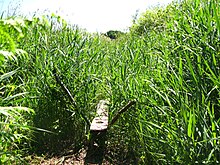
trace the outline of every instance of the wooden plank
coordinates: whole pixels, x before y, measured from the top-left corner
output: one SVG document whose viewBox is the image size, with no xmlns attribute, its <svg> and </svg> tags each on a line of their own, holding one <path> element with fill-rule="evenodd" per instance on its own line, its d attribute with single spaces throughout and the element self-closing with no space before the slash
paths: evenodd
<svg viewBox="0 0 220 165">
<path fill-rule="evenodd" d="M 104 100 L 100 100 L 99 104 L 97 106 L 97 113 L 95 118 L 94 118 L 90 127 L 90 141 L 89 141 L 87 153 L 85 159 L 85 164 L 99 164 L 101 165 L 104 157 L 105 148 L 106 146 L 105 142 L 107 139 L 107 129 L 108 129 L 117 121 L 121 114 L 128 110 L 129 108 L 130 107 L 135 104 L 135 101 L 131 101 L 120 110 L 119 111 L 109 124 L 108 121 L 108 109 L 109 101 Z"/>
<path fill-rule="evenodd" d="M 97 112 L 96 116 L 93 120 L 91 124 L 90 129 L 92 131 L 102 131 L 107 129 L 108 127 L 108 109 L 109 101 L 105 100 L 100 100 L 99 104 L 97 106 Z"/>
<path fill-rule="evenodd" d="M 104 154 L 106 137 L 108 125 L 108 115 L 109 101 L 105 100 L 100 100 L 97 106 L 96 116 L 93 120 L 90 127 L 90 141 L 88 147 L 87 153 L 85 159 L 86 164 L 91 164 L 89 163 L 96 164 L 101 164 L 103 160 Z"/>
</svg>

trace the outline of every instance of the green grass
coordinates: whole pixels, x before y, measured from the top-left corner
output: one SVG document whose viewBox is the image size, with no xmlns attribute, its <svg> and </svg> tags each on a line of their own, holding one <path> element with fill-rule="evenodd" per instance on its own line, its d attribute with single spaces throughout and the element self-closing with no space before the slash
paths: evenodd
<svg viewBox="0 0 220 165">
<path fill-rule="evenodd" d="M 106 155 L 106 159 L 113 164 L 121 163 L 126 164 L 215 164 L 219 163 L 219 107 L 219 82 L 220 47 L 219 43 L 220 27 L 218 18 L 220 14 L 219 3 L 215 0 L 206 1 L 202 0 L 190 1 L 185 0 L 179 4 L 173 3 L 165 9 L 157 9 L 148 11 L 144 14 L 153 18 L 142 18 L 132 27 L 130 32 L 120 37 L 116 40 L 109 40 L 104 36 L 96 34 L 90 34 L 78 28 L 67 25 L 64 20 L 54 15 L 50 17 L 34 18 L 30 20 L 24 19 L 24 24 L 16 25 L 23 31 L 19 38 L 12 38 L 17 47 L 28 53 L 15 53 L 13 60 L 5 60 L 1 71 L 3 78 L 6 73 L 14 73 L 1 83 L 8 88 L 7 96 L 3 96 L 1 100 L 18 95 L 17 99 L 12 99 L 0 106 L 22 106 L 34 109 L 35 113 L 22 116 L 28 120 L 30 126 L 50 131 L 33 131 L 28 139 L 29 149 L 25 146 L 29 153 L 52 154 L 59 154 L 70 148 L 76 151 L 84 146 L 87 139 L 89 128 L 84 119 L 77 112 L 82 113 L 91 121 L 95 115 L 96 106 L 100 99 L 110 99 L 110 119 L 130 100 L 136 100 L 136 105 L 123 114 L 117 123 L 109 130 Z M 56 81 L 52 71 L 56 68 L 61 79 L 73 95 L 77 105 L 73 106 L 67 96 Z M 155 24 L 146 24 L 144 19 L 156 19 Z"/>
</svg>

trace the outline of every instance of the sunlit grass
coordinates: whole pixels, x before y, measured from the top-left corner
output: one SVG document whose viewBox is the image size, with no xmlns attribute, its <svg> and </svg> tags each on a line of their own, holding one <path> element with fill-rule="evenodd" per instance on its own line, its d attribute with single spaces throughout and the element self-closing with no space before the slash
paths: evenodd
<svg viewBox="0 0 220 165">
<path fill-rule="evenodd" d="M 219 162 L 219 81 L 220 47 L 219 43 L 220 27 L 218 18 L 220 14 L 218 1 L 212 0 L 208 1 L 202 0 L 184 1 L 179 4 L 174 3 L 163 10 L 155 11 L 157 22 L 154 26 L 137 34 L 133 31 L 115 40 L 108 40 L 104 36 L 96 34 L 89 34 L 75 26 L 69 26 L 61 18 L 54 15 L 40 19 L 26 20 L 22 29 L 23 38 L 16 41 L 21 49 L 25 50 L 28 54 L 17 55 L 15 60 L 8 60 L 1 72 L 9 74 L 16 70 L 15 78 L 7 79 L 11 86 L 4 85 L 11 89 L 14 84 L 21 99 L 9 101 L 7 105 L 13 104 L 25 106 L 35 110 L 35 114 L 29 115 L 34 127 L 45 129 L 54 132 L 35 132 L 31 149 L 35 152 L 57 154 L 68 148 L 76 150 L 84 147 L 89 128 L 86 122 L 77 112 L 81 112 L 91 121 L 95 115 L 95 107 L 100 99 L 109 99 L 111 103 L 110 112 L 110 120 L 129 100 L 136 100 L 136 105 L 123 114 L 117 123 L 109 130 L 106 154 L 106 158 L 114 164 L 120 163 L 129 164 L 210 164 Z M 77 106 L 73 106 L 67 96 L 56 81 L 52 71 L 56 68 L 62 81 L 74 96 Z M 163 25 L 158 32 L 157 27 Z M 140 26 L 135 28 L 141 29 L 143 21 Z"/>
</svg>

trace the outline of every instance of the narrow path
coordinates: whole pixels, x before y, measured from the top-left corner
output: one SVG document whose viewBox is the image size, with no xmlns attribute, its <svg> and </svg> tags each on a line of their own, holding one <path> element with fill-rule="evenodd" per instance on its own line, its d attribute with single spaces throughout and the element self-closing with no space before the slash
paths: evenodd
<svg viewBox="0 0 220 165">
<path fill-rule="evenodd" d="M 47 159 L 46 159 L 43 157 L 37 157 L 37 156 L 32 158 L 32 159 L 29 163 L 32 165 L 84 165 L 84 159 L 86 155 L 86 151 L 85 149 L 81 149 L 79 153 L 80 154 L 72 155 L 72 154 L 60 157 L 54 157 Z M 109 165 L 111 164 L 106 161 L 105 161 L 101 164 L 104 165 Z"/>
</svg>

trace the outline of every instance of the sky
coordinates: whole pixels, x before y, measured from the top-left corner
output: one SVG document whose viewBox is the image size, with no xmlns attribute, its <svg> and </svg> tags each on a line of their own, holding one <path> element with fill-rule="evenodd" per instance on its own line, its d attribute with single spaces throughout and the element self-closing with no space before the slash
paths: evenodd
<svg viewBox="0 0 220 165">
<path fill-rule="evenodd" d="M 125 31 L 131 26 L 133 17 L 138 12 L 139 14 L 145 11 L 147 8 L 158 5 L 164 6 L 173 1 L 171 0 L 0 0 L 0 15 L 2 11 L 10 9 L 12 11 L 16 8 L 22 15 L 31 16 L 35 13 L 40 14 L 47 13 L 54 13 L 59 15 L 67 21 L 72 24 L 76 24 L 80 27 L 85 29 L 90 32 L 106 32 L 110 30 L 118 30 Z"/>
</svg>

